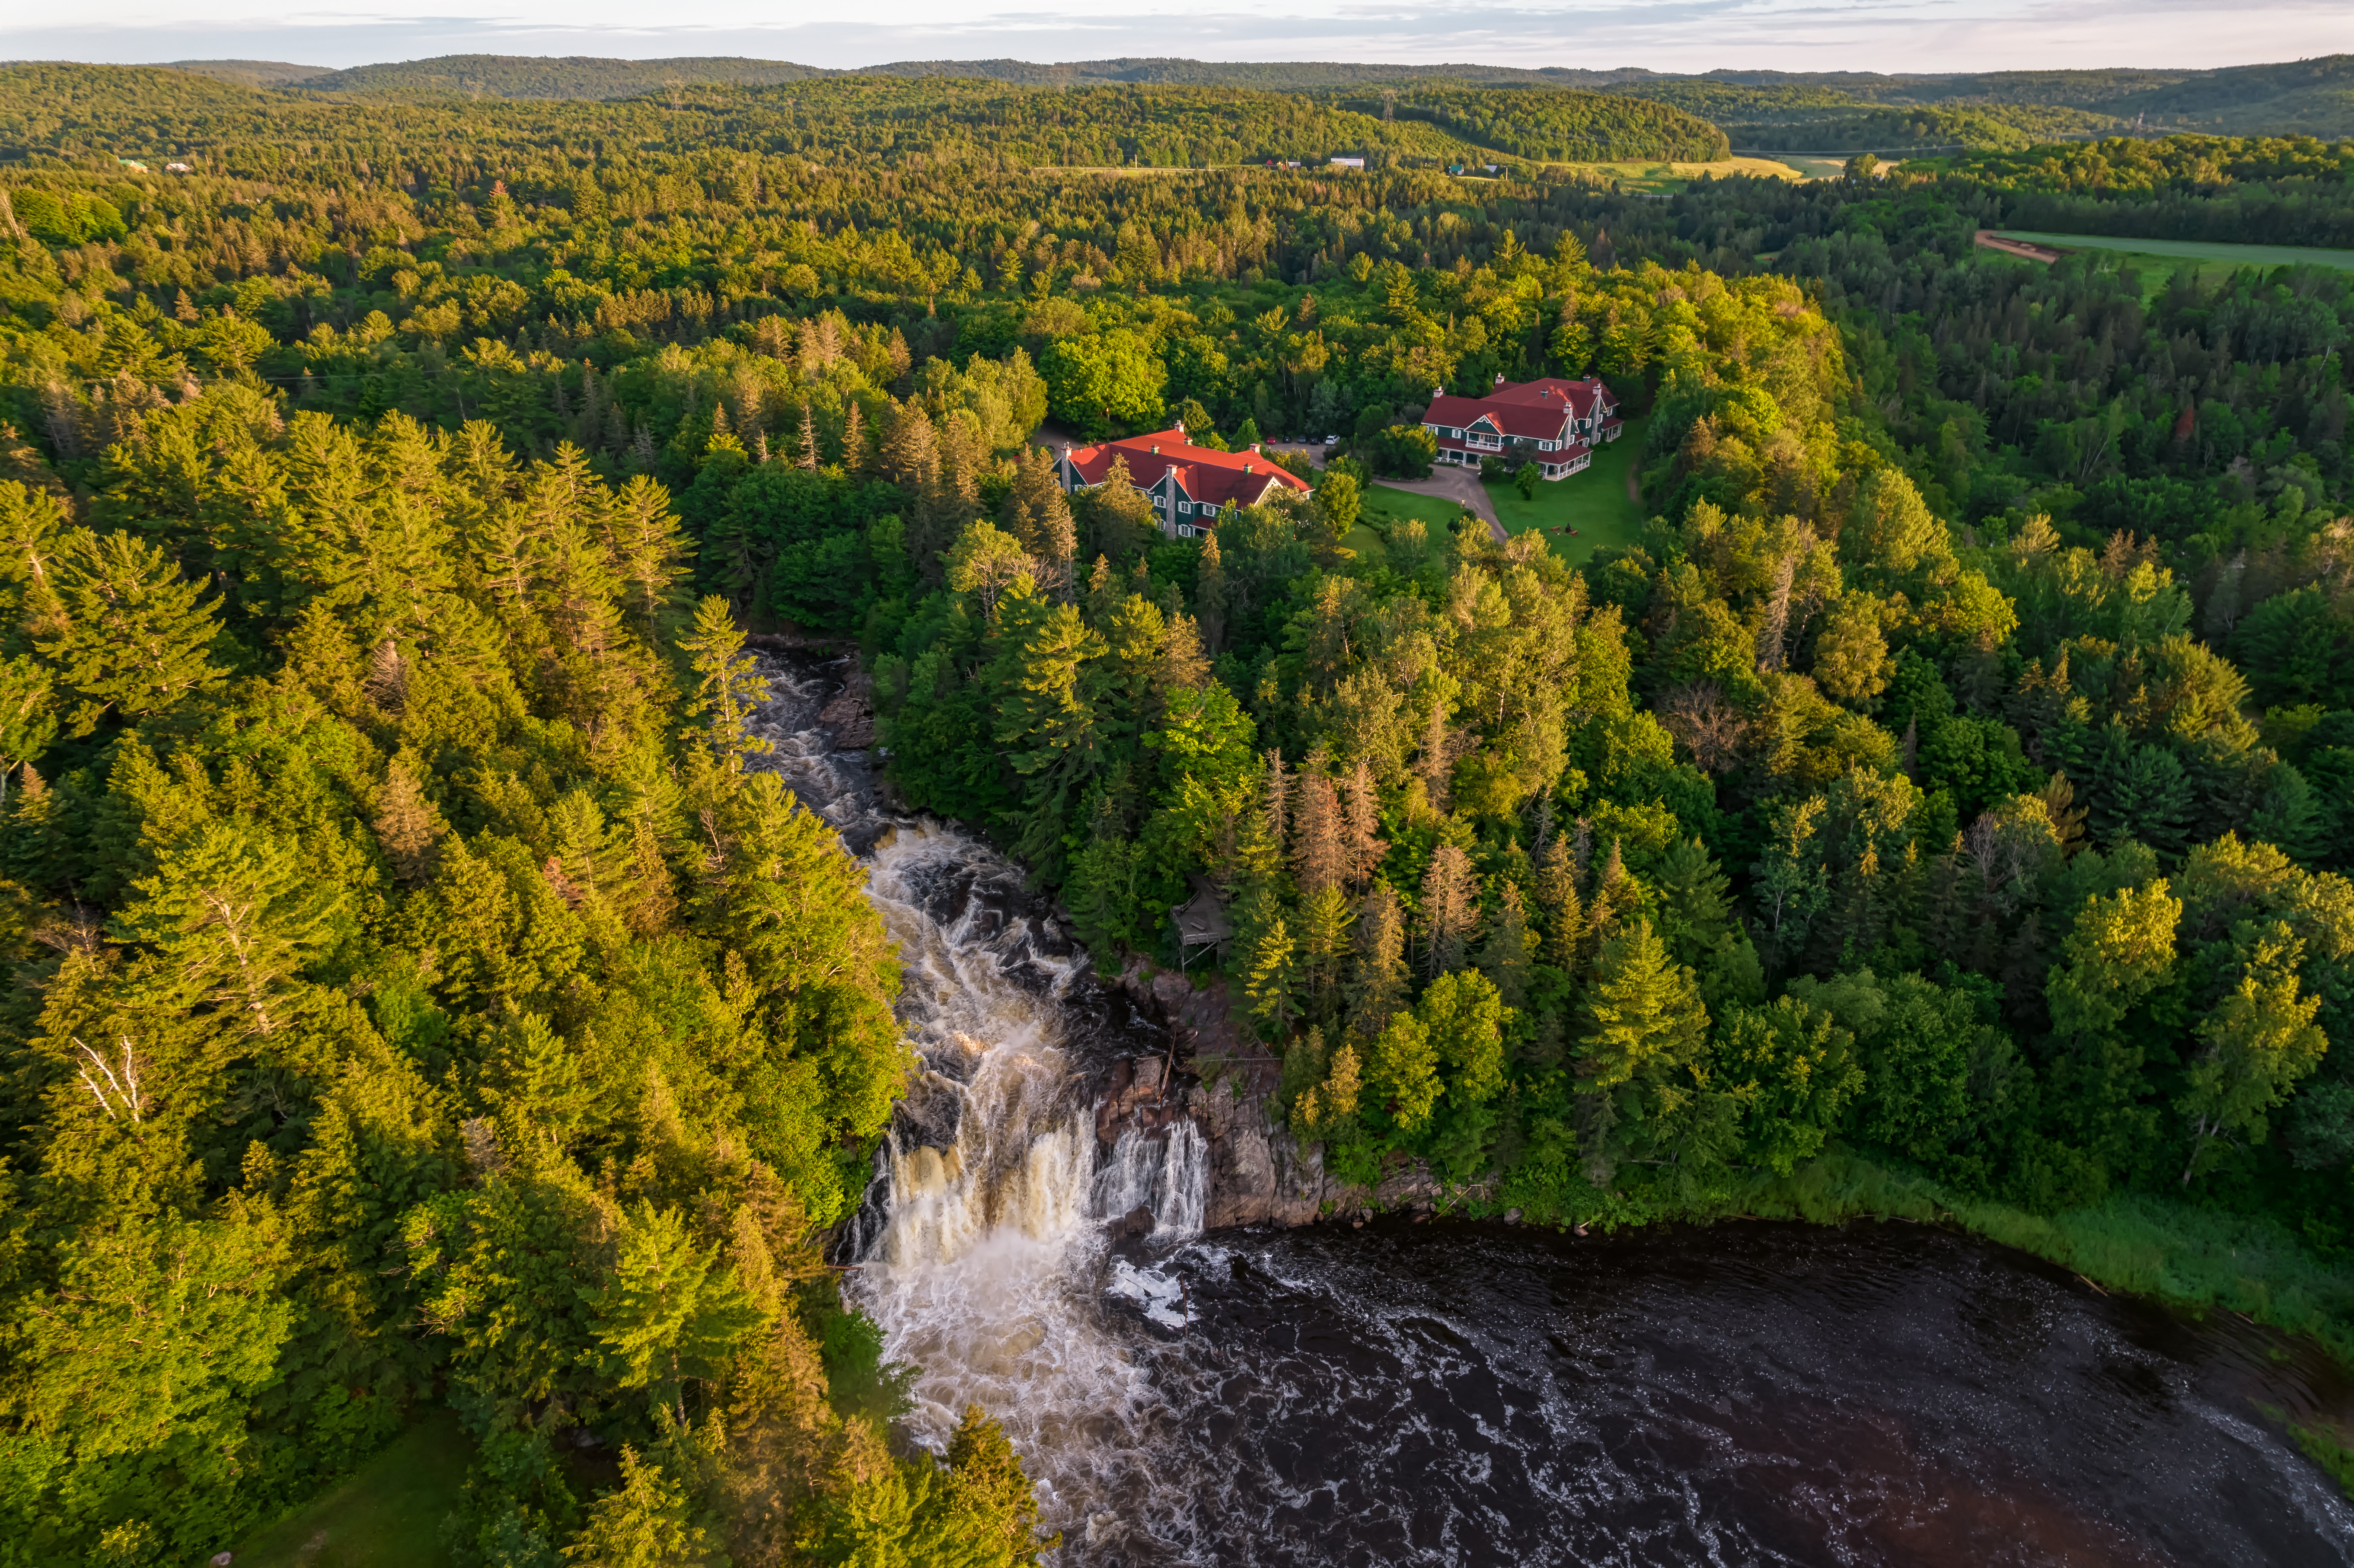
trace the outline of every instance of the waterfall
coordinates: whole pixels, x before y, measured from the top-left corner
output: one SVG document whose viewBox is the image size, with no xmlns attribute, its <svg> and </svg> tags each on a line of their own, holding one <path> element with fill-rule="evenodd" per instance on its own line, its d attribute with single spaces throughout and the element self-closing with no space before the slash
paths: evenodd
<svg viewBox="0 0 2354 1568">
<path fill-rule="evenodd" d="M 1044 1514 L 1074 1543 L 1105 1548 L 1128 1538 L 1135 1520 L 1182 1511 L 1148 1460 L 1168 1412 L 1142 1359 L 1150 1340 L 1103 1305 L 1108 1293 L 1166 1330 L 1186 1322 L 1178 1286 L 1149 1263 L 1114 1255 L 1107 1222 L 1150 1213 L 1149 1245 L 1161 1249 L 1200 1234 L 1206 1196 L 1208 1145 L 1189 1120 L 1152 1132 L 1125 1129 L 1102 1162 L 1088 1082 L 1104 1062 L 1111 1004 L 1082 951 L 1023 888 L 1021 870 L 960 829 L 887 810 L 864 756 L 836 752 L 814 715 L 840 682 L 813 668 L 763 661 L 775 694 L 757 718 L 774 768 L 869 862 L 869 895 L 898 948 L 904 972 L 899 1018 L 922 1065 L 887 1136 L 864 1207 L 838 1246 L 856 1262 L 846 1292 L 883 1329 L 886 1356 L 918 1367 L 910 1426 L 926 1446 L 941 1450 L 967 1405 L 979 1403 L 1002 1424 L 1039 1489 Z M 1143 1038 L 1112 1042 L 1108 1054 L 1138 1055 L 1161 1047 Z"/>
<path fill-rule="evenodd" d="M 1207 1191 L 1208 1145 L 1195 1124 L 1186 1119 L 1161 1135 L 1131 1129 L 1122 1132 L 1111 1155 L 1095 1179 L 1094 1213 L 1115 1219 L 1142 1208 L 1153 1215 L 1152 1239 L 1161 1243 L 1190 1239 L 1201 1233 Z"/>
</svg>

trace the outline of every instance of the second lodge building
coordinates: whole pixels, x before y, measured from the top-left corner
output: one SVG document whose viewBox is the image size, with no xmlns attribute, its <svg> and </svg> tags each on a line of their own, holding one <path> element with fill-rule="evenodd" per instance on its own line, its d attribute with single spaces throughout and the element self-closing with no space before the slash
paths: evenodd
<svg viewBox="0 0 2354 1568">
<path fill-rule="evenodd" d="M 1474 467 L 1488 455 L 1535 462 L 1543 480 L 1558 480 L 1589 466 L 1592 446 L 1617 439 L 1623 429 L 1614 397 L 1601 380 L 1546 378 L 1513 385 L 1499 376 L 1491 391 L 1478 398 L 1455 396 L 1436 389 L 1423 424 L 1437 438 L 1438 463 Z"/>
</svg>

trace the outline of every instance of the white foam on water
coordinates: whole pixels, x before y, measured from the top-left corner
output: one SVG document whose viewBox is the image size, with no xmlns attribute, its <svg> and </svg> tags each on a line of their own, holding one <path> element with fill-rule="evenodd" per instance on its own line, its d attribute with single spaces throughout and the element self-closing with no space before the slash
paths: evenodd
<svg viewBox="0 0 2354 1568">
<path fill-rule="evenodd" d="M 917 1367 L 909 1424 L 918 1441 L 940 1451 L 968 1406 L 977 1404 L 1002 1423 L 1039 1489 L 1044 1520 L 1077 1545 L 1153 1547 L 1140 1520 L 1177 1517 L 1183 1503 L 1150 1461 L 1170 1412 L 1138 1355 L 1137 1334 L 1104 1308 L 1105 1280 L 1164 1330 L 1186 1324 L 1179 1281 L 1110 1256 L 1104 1221 L 1149 1208 L 1159 1244 L 1198 1235 L 1206 1198 L 1207 1145 L 1189 1121 L 1153 1136 L 1125 1133 L 1099 1171 L 1093 1110 L 1066 1045 L 1064 996 L 1087 970 L 1086 954 L 1055 940 L 1020 895 L 1021 873 L 981 842 L 946 824 L 894 818 L 875 800 L 862 760 L 841 758 L 812 717 L 824 683 L 771 669 L 777 697 L 760 715 L 774 766 L 809 806 L 839 828 L 879 831 L 870 859 L 869 895 L 898 948 L 904 973 L 899 1019 L 924 1064 L 878 1162 L 885 1190 L 883 1223 L 867 1239 L 846 1292 L 882 1328 L 885 1356 Z"/>
</svg>

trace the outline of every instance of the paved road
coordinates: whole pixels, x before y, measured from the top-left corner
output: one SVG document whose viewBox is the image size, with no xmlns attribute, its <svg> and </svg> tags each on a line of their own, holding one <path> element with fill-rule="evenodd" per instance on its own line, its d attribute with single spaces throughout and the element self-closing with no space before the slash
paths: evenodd
<svg viewBox="0 0 2354 1568">
<path fill-rule="evenodd" d="M 1415 481 L 1397 479 L 1376 480 L 1378 483 L 1416 493 L 1453 500 L 1486 522 L 1497 545 L 1508 544 L 1508 536 L 1475 470 L 1450 467 L 1435 468 L 1429 479 Z"/>
</svg>

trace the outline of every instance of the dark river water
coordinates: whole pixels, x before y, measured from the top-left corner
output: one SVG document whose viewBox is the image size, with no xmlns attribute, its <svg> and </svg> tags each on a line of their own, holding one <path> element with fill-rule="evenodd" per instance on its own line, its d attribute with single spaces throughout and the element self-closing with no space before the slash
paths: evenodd
<svg viewBox="0 0 2354 1568">
<path fill-rule="evenodd" d="M 2348 1389 L 2323 1359 L 2223 1316 L 2201 1323 L 2094 1289 L 2033 1257 L 1926 1227 L 1867 1223 L 1836 1229 L 1752 1223 L 1582 1239 L 1507 1226 L 1389 1222 L 1204 1238 L 1162 1266 L 1182 1286 L 1182 1329 L 1135 1328 L 1163 1341 L 1147 1363 L 1176 1417 L 1161 1436 L 1161 1463 L 1193 1481 L 1192 1509 L 1106 1561 L 1173 1556 L 1229 1563 L 2343 1563 L 2354 1557 L 2354 1509 L 2258 1405 L 2344 1409 Z"/>
<path fill-rule="evenodd" d="M 887 1354 L 918 1369 L 909 1435 L 938 1449 L 970 1403 L 1003 1423 L 1066 1544 L 1055 1562 L 1132 1568 L 1151 1564 L 2336 1564 L 2354 1561 L 2354 1510 L 2263 1408 L 2354 1414 L 2354 1393 L 2323 1359 L 2222 1314 L 2200 1323 L 2089 1286 L 2031 1257 L 1925 1226 L 1861 1224 L 1836 1230 L 1753 1223 L 1585 1238 L 1502 1225 L 1403 1221 L 1201 1235 L 1205 1146 L 1191 1126 L 1098 1149 L 1089 1088 L 1111 1058 L 1159 1054 L 1167 1039 L 1100 986 L 1053 911 L 1023 892 L 1023 873 L 968 832 L 893 809 L 865 754 L 839 752 L 822 710 L 842 689 L 843 665 L 801 656 L 766 662 L 778 690 L 759 716 L 774 766 L 869 864 L 870 895 L 903 957 L 902 1022 L 922 1060 L 858 1218 L 840 1236 L 848 1295 L 882 1326 Z M 1105 1223 L 1145 1208 L 1156 1220 L 1150 1240 L 1111 1244 Z"/>
</svg>

